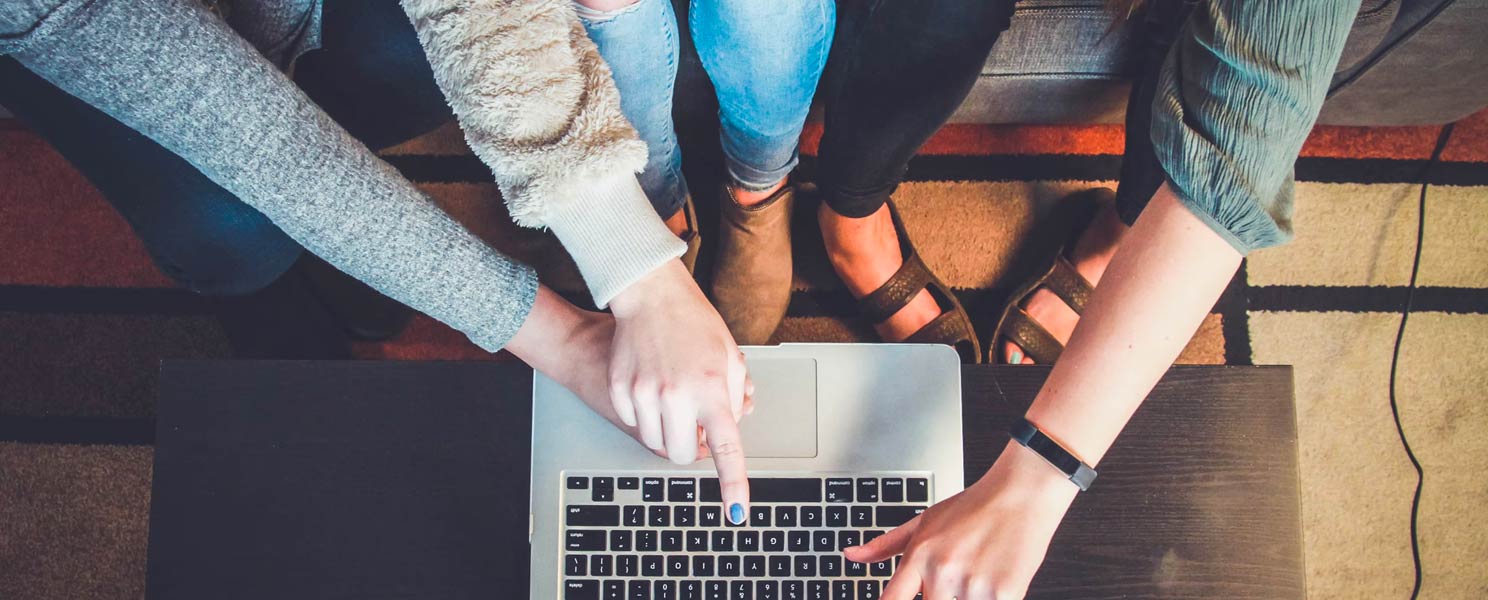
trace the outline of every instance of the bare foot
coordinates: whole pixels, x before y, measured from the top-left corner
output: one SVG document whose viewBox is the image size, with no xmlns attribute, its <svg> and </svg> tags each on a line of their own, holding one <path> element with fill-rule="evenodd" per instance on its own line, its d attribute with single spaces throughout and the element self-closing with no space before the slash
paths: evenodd
<svg viewBox="0 0 1488 600">
<path fill-rule="evenodd" d="M 1110 205 L 1101 209 L 1088 228 L 1084 231 L 1067 257 L 1081 275 L 1093 286 L 1098 284 L 1111 259 L 1128 229 Z M 1024 309 L 1032 319 L 1043 327 L 1062 344 L 1067 343 L 1079 320 L 1079 315 L 1059 297 L 1047 289 L 1040 288 L 1033 293 L 1024 305 Z M 1009 364 L 1034 364 L 1034 360 L 1024 354 L 1019 346 L 1004 340 L 1001 344 L 1003 361 Z"/>
<path fill-rule="evenodd" d="M 819 208 L 819 222 L 829 259 L 837 273 L 854 296 L 860 298 L 878 289 L 896 273 L 903 263 L 899 242 L 887 204 L 868 217 L 860 218 L 844 217 L 831 209 L 825 202 Z M 887 341 L 902 341 L 941 314 L 941 309 L 929 292 L 922 289 L 912 300 L 887 320 L 874 326 L 880 337 Z"/>
</svg>

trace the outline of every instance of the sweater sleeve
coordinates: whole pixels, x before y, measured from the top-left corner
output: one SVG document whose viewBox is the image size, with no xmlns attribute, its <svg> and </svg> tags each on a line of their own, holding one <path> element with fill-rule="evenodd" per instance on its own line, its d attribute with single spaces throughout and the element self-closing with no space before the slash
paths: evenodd
<svg viewBox="0 0 1488 600">
<path fill-rule="evenodd" d="M 1294 164 L 1316 120 L 1354 18 L 1360 7 L 1360 0 L 1211 0 L 1196 9 L 1162 67 L 1152 109 L 1151 141 L 1173 189 L 1182 202 L 1242 254 L 1290 240 Z"/>
<path fill-rule="evenodd" d="M 415 187 L 336 124 L 279 71 L 196 0 L 94 0 L 85 11 L 69 13 L 65 25 L 49 26 L 46 38 L 35 38 L 14 57 L 29 69 L 186 159 L 207 177 L 263 213 L 292 238 L 333 265 L 407 305 L 460 330 L 485 349 L 496 351 L 517 331 L 531 310 L 537 287 L 535 273 L 497 253 L 448 216 Z"/>
<path fill-rule="evenodd" d="M 435 73 L 473 151 L 490 167 L 515 221 L 521 226 L 550 228 L 574 259 L 600 308 L 640 277 L 685 252 L 685 244 L 665 228 L 634 177 L 646 165 L 646 149 L 620 110 L 619 95 L 606 64 L 584 31 L 569 0 L 402 0 Z"/>
</svg>

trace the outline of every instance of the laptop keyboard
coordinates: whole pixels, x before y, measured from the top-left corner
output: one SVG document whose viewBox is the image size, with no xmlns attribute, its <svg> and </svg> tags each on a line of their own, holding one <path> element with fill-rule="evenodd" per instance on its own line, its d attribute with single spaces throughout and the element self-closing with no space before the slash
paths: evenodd
<svg viewBox="0 0 1488 600">
<path fill-rule="evenodd" d="M 722 507 L 717 477 L 653 476 L 632 473 L 566 474 L 563 481 L 562 588 L 563 600 L 877 600 L 897 565 L 897 559 L 867 565 L 844 560 L 840 550 L 869 541 L 923 512 L 931 498 L 929 473 L 898 473 L 840 476 L 751 477 L 751 513 L 745 525 L 730 525 Z"/>
</svg>

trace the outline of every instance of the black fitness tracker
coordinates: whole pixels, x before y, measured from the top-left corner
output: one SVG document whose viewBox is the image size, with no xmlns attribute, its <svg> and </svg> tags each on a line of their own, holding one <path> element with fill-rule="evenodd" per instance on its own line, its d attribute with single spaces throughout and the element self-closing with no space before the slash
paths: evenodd
<svg viewBox="0 0 1488 600">
<path fill-rule="evenodd" d="M 1035 452 L 1066 475 L 1082 491 L 1087 491 L 1097 476 L 1097 472 L 1046 435 L 1023 417 L 1019 417 L 1011 425 L 1009 431 L 1011 437 L 1021 445 Z"/>
</svg>

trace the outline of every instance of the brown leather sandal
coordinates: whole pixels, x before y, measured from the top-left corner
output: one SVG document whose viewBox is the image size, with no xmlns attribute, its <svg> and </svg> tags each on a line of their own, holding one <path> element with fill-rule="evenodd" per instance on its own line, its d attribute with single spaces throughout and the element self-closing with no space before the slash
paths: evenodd
<svg viewBox="0 0 1488 600">
<path fill-rule="evenodd" d="M 1114 202 L 1114 192 L 1107 188 L 1095 188 L 1078 193 L 1092 196 L 1092 203 L 1084 208 L 1086 213 L 1070 231 L 1065 242 L 1061 244 L 1049 266 L 1040 275 L 1021 286 L 1011 296 L 990 339 L 987 360 L 990 364 L 998 362 L 995 354 L 1004 340 L 1017 344 L 1025 354 L 1039 364 L 1050 365 L 1057 360 L 1065 346 L 1027 313 L 1023 305 L 1038 289 L 1048 289 L 1081 316 L 1095 288 L 1076 269 L 1065 255 L 1088 227 L 1095 215 Z"/>
<path fill-rule="evenodd" d="M 894 204 L 890 201 L 888 205 L 895 230 L 900 243 L 903 264 L 882 286 L 857 301 L 865 319 L 873 323 L 883 322 L 903 308 L 922 290 L 927 290 L 942 310 L 941 314 L 910 335 L 904 342 L 920 344 L 944 344 L 956 349 L 965 363 L 979 363 L 983 355 L 969 316 L 952 292 L 921 260 L 910 239 Z"/>
</svg>

